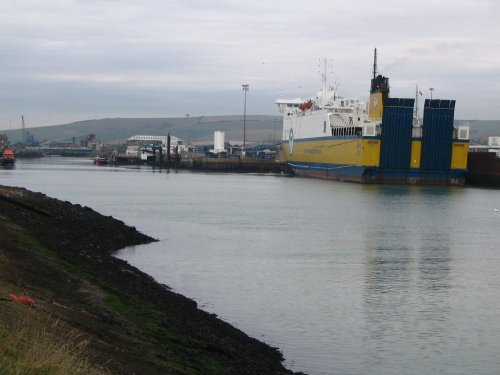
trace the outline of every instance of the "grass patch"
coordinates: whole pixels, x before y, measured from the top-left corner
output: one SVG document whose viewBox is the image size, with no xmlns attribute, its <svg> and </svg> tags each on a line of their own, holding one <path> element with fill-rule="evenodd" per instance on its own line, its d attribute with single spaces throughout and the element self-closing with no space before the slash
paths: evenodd
<svg viewBox="0 0 500 375">
<path fill-rule="evenodd" d="M 133 323 L 145 331 L 150 335 L 154 335 L 157 334 L 159 327 L 159 322 L 161 318 L 161 313 L 153 308 L 153 307 L 130 298 L 125 301 L 123 299 L 116 295 L 108 293 L 106 297 L 106 302 L 111 309 L 119 313 L 119 314 L 130 322 Z"/>
<path fill-rule="evenodd" d="M 84 351 L 90 341 L 77 331 L 68 327 L 62 322 L 56 319 L 44 317 L 33 309 L 6 302 L 1 305 L 2 313 L 0 320 L 0 374 L 5 375 L 23 374 L 50 375 L 77 374 L 99 375 L 110 373 L 105 369 L 97 367 L 86 357 Z"/>
</svg>

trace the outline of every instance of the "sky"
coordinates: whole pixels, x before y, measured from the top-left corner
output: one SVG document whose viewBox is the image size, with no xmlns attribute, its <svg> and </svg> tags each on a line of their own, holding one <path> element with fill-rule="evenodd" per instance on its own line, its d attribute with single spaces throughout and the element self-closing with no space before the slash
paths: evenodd
<svg viewBox="0 0 500 375">
<path fill-rule="evenodd" d="M 171 117 L 243 114 L 245 100 L 241 84 L 249 84 L 246 102 L 247 114 L 279 115 L 274 102 L 279 97 L 311 97 L 319 90 L 323 59 L 328 61 L 328 77 L 342 95 L 367 101 L 373 62 L 373 49 L 378 48 L 378 72 L 389 77 L 392 97 L 414 97 L 417 83 L 425 99 L 430 97 L 430 87 L 434 88 L 433 98 L 457 99 L 455 119 L 499 120 L 500 114 L 500 0 L 299 0 L 246 1 L 228 0 L 207 1 L 203 0 L 0 0 L 0 130 L 20 128 L 22 115 L 28 127 L 55 125 L 82 120 L 121 117 Z"/>
</svg>

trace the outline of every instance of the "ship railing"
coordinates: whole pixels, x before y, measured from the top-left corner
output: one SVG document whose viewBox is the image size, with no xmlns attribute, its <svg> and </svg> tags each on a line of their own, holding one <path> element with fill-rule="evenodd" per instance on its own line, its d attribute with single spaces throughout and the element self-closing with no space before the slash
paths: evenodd
<svg viewBox="0 0 500 375">
<path fill-rule="evenodd" d="M 331 107 L 325 106 L 324 108 L 328 110 L 329 113 L 346 113 L 350 114 L 354 113 L 354 109 L 352 108 L 347 108 Z"/>
<path fill-rule="evenodd" d="M 359 126 L 332 126 L 331 129 L 331 135 L 334 136 L 338 137 L 351 136 L 356 136 L 360 137 L 364 135 L 364 128 Z"/>
</svg>

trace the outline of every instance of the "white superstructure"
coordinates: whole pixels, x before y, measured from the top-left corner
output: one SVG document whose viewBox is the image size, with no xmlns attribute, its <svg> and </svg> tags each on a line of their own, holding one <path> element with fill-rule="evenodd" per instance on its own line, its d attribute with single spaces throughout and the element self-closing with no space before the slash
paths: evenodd
<svg viewBox="0 0 500 375">
<path fill-rule="evenodd" d="M 278 109 L 283 115 L 283 129 L 282 140 L 289 140 L 291 136 L 295 139 L 310 138 L 318 138 L 332 136 L 356 135 L 365 136 L 374 136 L 378 134 L 379 130 L 380 121 L 376 122 L 368 119 L 368 112 L 366 103 L 359 101 L 358 99 L 348 98 L 338 95 L 336 88 L 327 85 L 326 72 L 322 74 L 322 87 L 315 97 L 305 100 L 299 98 L 289 99 L 277 99 L 276 102 Z"/>
</svg>

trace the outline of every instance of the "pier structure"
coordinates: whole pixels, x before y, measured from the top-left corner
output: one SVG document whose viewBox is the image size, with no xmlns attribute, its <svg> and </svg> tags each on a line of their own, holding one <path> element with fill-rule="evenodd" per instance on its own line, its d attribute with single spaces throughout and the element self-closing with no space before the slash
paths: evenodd
<svg viewBox="0 0 500 375">
<path fill-rule="evenodd" d="M 176 154 L 168 156 L 162 155 L 161 160 L 159 152 L 153 154 L 146 164 L 168 169 L 180 169 L 222 172 L 251 173 L 265 173 L 290 174 L 291 170 L 285 160 L 269 159 L 254 157 L 239 158 L 239 157 L 224 158 L 208 157 L 203 155 L 199 156 L 190 156 L 181 158 Z M 142 160 L 136 156 L 121 154 L 117 154 L 112 157 L 111 163 L 116 165 L 131 164 L 143 164 L 145 160 Z"/>
</svg>

